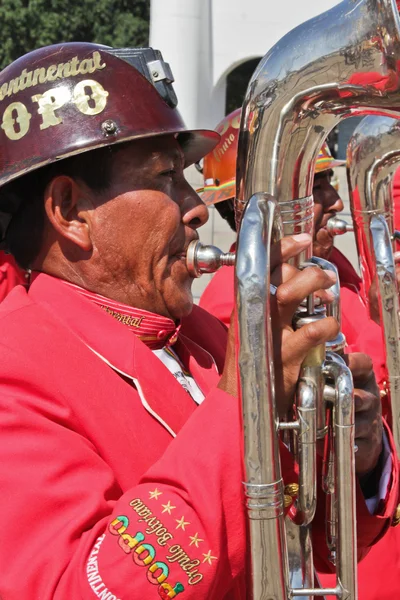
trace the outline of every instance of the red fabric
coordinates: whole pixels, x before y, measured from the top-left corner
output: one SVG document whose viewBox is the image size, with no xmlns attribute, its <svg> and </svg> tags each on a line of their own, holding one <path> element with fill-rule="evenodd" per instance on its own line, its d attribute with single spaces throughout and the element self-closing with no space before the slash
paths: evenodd
<svg viewBox="0 0 400 600">
<path fill-rule="evenodd" d="M 176 341 L 179 333 L 180 325 L 177 326 L 172 319 L 162 316 L 109 299 L 99 294 L 84 289 L 67 281 L 62 281 L 63 284 L 73 289 L 79 294 L 91 301 L 118 321 L 124 324 L 135 335 L 151 349 L 160 349 L 167 345 L 173 345 Z M 38 276 L 37 272 L 34 276 L 34 278 Z"/>
<path fill-rule="evenodd" d="M 26 598 L 53 600 L 69 598 L 146 599 L 175 597 L 200 600 L 245 599 L 243 572 L 246 556 L 243 510 L 239 412 L 236 400 L 216 387 L 224 359 L 226 329 L 212 317 L 197 307 L 184 323 L 175 349 L 207 397 L 198 408 L 164 365 L 128 329 L 56 279 L 40 275 L 27 293 L 22 287 L 15 288 L 0 307 L 0 427 L 2 434 L 0 449 L 0 479 L 3 492 L 0 496 L 0 595 L 3 600 Z M 397 475 L 394 471 L 392 489 L 380 518 L 366 515 L 364 502 L 359 500 L 359 518 L 366 532 L 360 545 L 360 554 L 386 529 L 397 497 Z M 282 446 L 283 477 L 286 483 L 296 481 L 291 457 Z M 179 433 L 173 441 L 170 430 Z M 163 582 L 162 569 L 169 572 Z M 324 549 L 317 548 L 320 560 Z"/>
<path fill-rule="evenodd" d="M 6 297 L 11 290 L 17 285 L 26 283 L 24 272 L 18 267 L 13 257 L 3 251 L 0 251 L 0 303 Z"/>
<path fill-rule="evenodd" d="M 217 318 L 229 328 L 231 315 L 233 309 L 234 289 L 234 268 L 227 266 L 223 266 L 214 275 L 202 294 L 199 304 L 202 308 Z M 236 243 L 233 243 L 229 251 L 233 253 L 236 249 Z"/>
<path fill-rule="evenodd" d="M 338 267 L 341 286 L 342 312 L 342 328 L 347 340 L 349 352 L 363 352 L 371 356 L 378 383 L 382 384 L 386 377 L 384 349 L 380 327 L 369 318 L 368 310 L 362 300 L 362 283 L 351 263 L 335 248 L 330 259 Z M 400 526 L 390 529 L 383 539 L 376 544 L 358 566 L 359 596 L 360 600 L 392 600 L 399 596 L 400 566 Z M 223 267 L 214 276 L 202 295 L 200 306 L 229 325 L 234 295 L 234 283 L 233 268 Z M 334 575 L 320 574 L 321 584 L 325 587 L 334 587 Z M 358 533 L 359 537 L 369 533 L 358 519 Z M 392 444 L 392 460 L 396 463 L 396 454 Z M 314 542 L 317 537 L 318 533 L 314 537 Z"/>
<path fill-rule="evenodd" d="M 393 200 L 394 206 L 393 204 L 394 212 L 394 228 L 400 232 L 400 169 L 397 170 L 394 176 L 393 183 Z M 397 250 L 400 250 L 400 243 L 396 243 Z"/>
</svg>

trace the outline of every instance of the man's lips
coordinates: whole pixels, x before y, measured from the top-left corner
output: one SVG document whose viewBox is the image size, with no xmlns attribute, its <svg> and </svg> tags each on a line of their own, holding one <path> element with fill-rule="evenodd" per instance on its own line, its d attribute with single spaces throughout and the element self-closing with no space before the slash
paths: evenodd
<svg viewBox="0 0 400 600">
<path fill-rule="evenodd" d="M 334 212 L 330 213 L 328 213 L 322 220 L 320 225 L 316 229 L 317 232 L 321 230 L 322 229 L 328 233 L 330 234 L 330 233 L 327 228 L 327 224 L 330 219 L 336 216 L 336 213 Z"/>
<path fill-rule="evenodd" d="M 187 252 L 189 245 L 194 241 L 196 241 L 200 238 L 197 236 L 195 236 L 191 238 L 185 243 L 184 248 L 178 251 L 171 254 L 171 257 L 175 257 L 186 260 Z"/>
</svg>

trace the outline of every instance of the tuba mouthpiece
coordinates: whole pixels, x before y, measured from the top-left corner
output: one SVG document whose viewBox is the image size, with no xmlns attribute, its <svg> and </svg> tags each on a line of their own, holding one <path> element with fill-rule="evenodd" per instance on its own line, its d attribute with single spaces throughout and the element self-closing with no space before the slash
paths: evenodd
<svg viewBox="0 0 400 600">
<path fill-rule="evenodd" d="M 212 273 L 216 271 L 222 266 L 233 266 L 235 263 L 235 253 L 233 252 L 224 253 L 218 248 L 212 245 L 204 245 L 198 240 L 194 240 L 188 246 L 186 258 L 186 265 L 189 272 L 192 277 L 197 278 L 206 273 Z"/>
<path fill-rule="evenodd" d="M 333 217 L 328 220 L 326 227 L 329 233 L 333 236 L 342 235 L 348 232 L 354 231 L 353 226 L 349 224 L 345 221 L 337 217 Z"/>
</svg>

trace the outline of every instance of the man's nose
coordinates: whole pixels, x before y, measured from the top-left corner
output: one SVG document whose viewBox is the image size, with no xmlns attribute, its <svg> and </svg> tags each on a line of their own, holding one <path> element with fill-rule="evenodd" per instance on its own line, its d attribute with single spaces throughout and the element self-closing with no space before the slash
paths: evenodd
<svg viewBox="0 0 400 600">
<path fill-rule="evenodd" d="M 208 221 L 209 215 L 208 209 L 204 203 L 198 195 L 192 190 L 186 197 L 183 203 L 183 216 L 182 220 L 184 224 L 194 229 L 196 229 L 202 226 Z"/>
<path fill-rule="evenodd" d="M 343 211 L 344 207 L 343 201 L 333 186 L 329 184 L 328 200 L 325 204 L 325 208 L 326 212 L 332 212 L 330 211 L 339 212 Z"/>
</svg>

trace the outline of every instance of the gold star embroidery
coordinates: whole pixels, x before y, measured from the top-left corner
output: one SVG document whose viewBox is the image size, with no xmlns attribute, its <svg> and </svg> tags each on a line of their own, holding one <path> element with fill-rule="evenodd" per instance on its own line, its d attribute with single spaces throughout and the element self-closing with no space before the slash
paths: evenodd
<svg viewBox="0 0 400 600">
<path fill-rule="evenodd" d="M 202 561 L 203 563 L 207 562 L 211 565 L 212 564 L 212 560 L 216 560 L 218 558 L 211 555 L 211 550 L 209 550 L 208 553 L 204 554 L 203 552 L 204 560 Z"/>
<path fill-rule="evenodd" d="M 199 543 L 204 541 L 204 540 L 199 538 L 198 535 L 197 531 L 194 536 L 189 536 L 191 540 L 191 541 L 189 545 L 190 546 L 194 544 L 196 547 L 196 548 L 200 547 L 198 545 Z"/>
<path fill-rule="evenodd" d="M 162 492 L 160 491 L 156 488 L 154 491 L 150 491 L 149 494 L 150 499 L 154 499 L 158 500 L 158 498 L 161 494 L 162 496 Z"/>
<path fill-rule="evenodd" d="M 171 511 L 177 507 L 173 506 L 172 506 L 170 501 L 168 501 L 167 504 L 164 504 L 162 505 L 164 509 L 162 512 L 162 513 L 166 512 L 170 515 L 171 515 Z"/>
<path fill-rule="evenodd" d="M 182 518 L 178 520 L 178 518 L 176 521 L 178 524 L 176 528 L 177 529 L 182 528 L 185 532 L 185 526 L 190 524 L 190 522 L 185 522 L 184 517 L 182 517 Z"/>
</svg>

